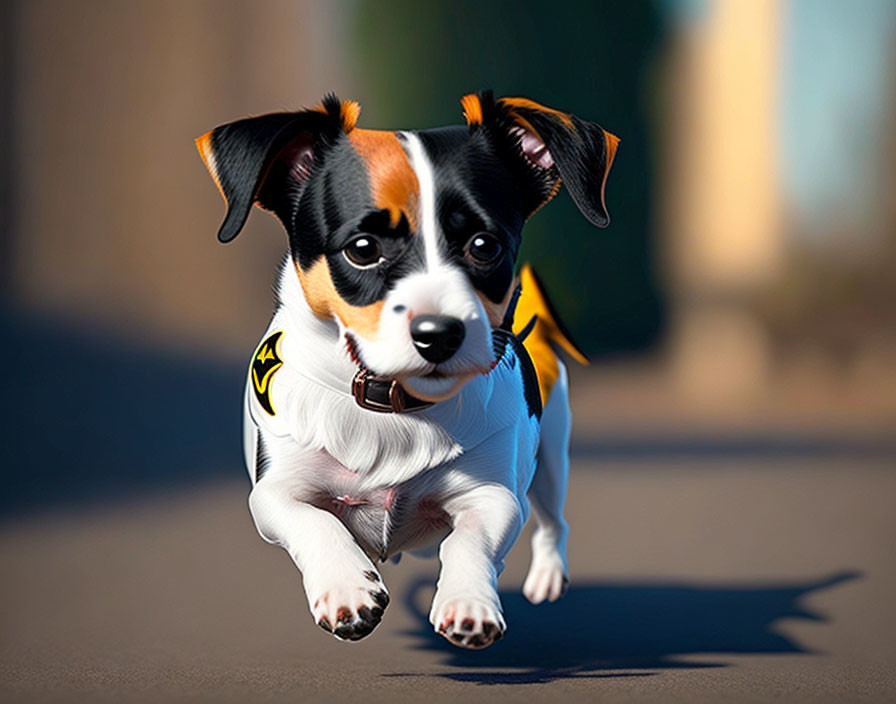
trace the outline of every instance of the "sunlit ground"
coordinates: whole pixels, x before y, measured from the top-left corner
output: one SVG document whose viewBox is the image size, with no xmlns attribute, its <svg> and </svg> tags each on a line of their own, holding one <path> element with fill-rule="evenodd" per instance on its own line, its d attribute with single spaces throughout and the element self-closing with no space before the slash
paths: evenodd
<svg viewBox="0 0 896 704">
<path fill-rule="evenodd" d="M 575 418 L 569 518 L 572 588 L 557 605 L 531 607 L 518 594 L 529 553 L 525 539 L 520 540 L 500 581 L 510 630 L 506 638 L 485 653 L 463 653 L 431 634 L 425 616 L 437 565 L 408 558 L 383 570 L 394 599 L 379 630 L 360 644 L 339 644 L 311 623 L 297 573 L 285 554 L 258 539 L 246 507 L 247 486 L 236 437 L 241 369 L 237 365 L 201 372 L 184 359 L 94 349 L 84 337 L 57 338 L 38 327 L 28 329 L 32 347 L 11 355 L 26 412 L 16 420 L 27 437 L 11 447 L 21 472 L 9 480 L 24 498 L 8 494 L 0 538 L 2 650 L 1 692 L 4 700 L 232 700 L 309 701 L 325 696 L 379 701 L 438 701 L 485 694 L 503 700 L 644 699 L 662 701 L 785 699 L 789 701 L 887 700 L 894 696 L 896 564 L 892 561 L 896 449 L 891 438 L 892 398 L 867 386 L 806 383 L 805 373 L 792 375 L 739 409 L 713 407 L 711 400 L 684 401 L 660 364 L 645 362 L 602 363 L 573 375 Z M 140 365 L 144 380 L 127 393 L 116 386 L 116 362 Z M 39 396 L 58 392 L 61 402 L 41 420 L 25 389 Z M 41 373 L 63 349 L 67 360 L 65 375 L 41 383 Z M 82 400 L 101 370 L 108 384 L 98 398 Z M 86 440 L 107 436 L 108 444 L 93 450 Z"/>
</svg>

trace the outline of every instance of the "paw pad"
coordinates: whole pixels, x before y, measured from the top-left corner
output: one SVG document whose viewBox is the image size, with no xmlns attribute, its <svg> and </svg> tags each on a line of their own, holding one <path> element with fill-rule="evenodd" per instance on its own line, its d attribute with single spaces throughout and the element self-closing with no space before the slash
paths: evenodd
<svg viewBox="0 0 896 704">
<path fill-rule="evenodd" d="M 371 590 L 369 586 L 372 580 L 365 572 L 357 586 L 350 587 L 344 583 L 325 592 L 313 601 L 312 613 L 318 626 L 341 640 L 358 641 L 372 632 L 381 621 L 385 610 L 389 603 L 389 596 L 385 589 Z M 376 583 L 383 585 L 377 575 Z"/>
<path fill-rule="evenodd" d="M 494 608 L 480 601 L 467 601 L 458 599 L 446 602 L 435 615 L 434 621 L 437 632 L 454 644 L 468 649 L 482 649 L 501 639 L 504 635 L 505 627 L 501 613 Z"/>
</svg>

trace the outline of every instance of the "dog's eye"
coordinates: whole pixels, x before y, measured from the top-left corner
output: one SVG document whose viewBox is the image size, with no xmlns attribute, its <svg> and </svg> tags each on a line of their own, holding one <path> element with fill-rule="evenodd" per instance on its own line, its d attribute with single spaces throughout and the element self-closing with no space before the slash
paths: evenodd
<svg viewBox="0 0 896 704">
<path fill-rule="evenodd" d="M 466 249 L 467 255 L 475 264 L 484 265 L 490 264 L 500 257 L 503 251 L 502 243 L 494 236 L 488 233 L 478 233 L 471 238 L 468 243 Z"/>
<path fill-rule="evenodd" d="M 377 239 L 369 235 L 363 235 L 351 241 L 342 251 L 345 258 L 354 266 L 358 268 L 370 268 L 384 261 L 381 245 Z"/>
</svg>

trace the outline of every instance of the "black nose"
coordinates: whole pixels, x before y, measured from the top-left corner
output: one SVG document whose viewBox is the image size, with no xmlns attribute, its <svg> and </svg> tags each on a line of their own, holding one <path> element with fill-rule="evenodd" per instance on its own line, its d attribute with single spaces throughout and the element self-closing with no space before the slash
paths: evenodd
<svg viewBox="0 0 896 704">
<path fill-rule="evenodd" d="M 453 317 L 437 315 L 418 315 L 411 320 L 410 331 L 414 344 L 419 354 L 428 361 L 434 363 L 439 363 L 448 359 L 460 348 L 465 336 L 465 328 L 462 321 Z"/>
</svg>

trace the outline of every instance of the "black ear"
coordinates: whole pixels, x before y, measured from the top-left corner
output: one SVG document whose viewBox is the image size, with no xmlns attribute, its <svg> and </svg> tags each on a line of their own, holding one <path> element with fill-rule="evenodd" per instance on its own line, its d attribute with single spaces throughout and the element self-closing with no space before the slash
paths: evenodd
<svg viewBox="0 0 896 704">
<path fill-rule="evenodd" d="M 335 95 L 328 95 L 318 107 L 296 112 L 275 113 L 248 118 L 220 126 L 195 140 L 199 153 L 227 203 L 227 213 L 218 233 L 220 242 L 229 242 L 239 234 L 254 203 L 274 212 L 288 228 L 293 208 L 298 196 L 311 175 L 315 161 L 319 161 L 324 151 L 343 134 L 353 130 L 361 107 L 353 101 L 340 101 Z"/>
<path fill-rule="evenodd" d="M 529 186 L 532 214 L 551 199 L 559 189 L 562 180 L 580 211 L 594 225 L 605 228 L 610 221 L 605 201 L 605 185 L 620 139 L 596 124 L 539 104 L 526 98 L 512 97 L 494 99 L 490 90 L 462 97 L 464 113 L 471 130 L 485 129 L 499 145 L 512 145 L 515 158 L 522 157 Z"/>
</svg>

